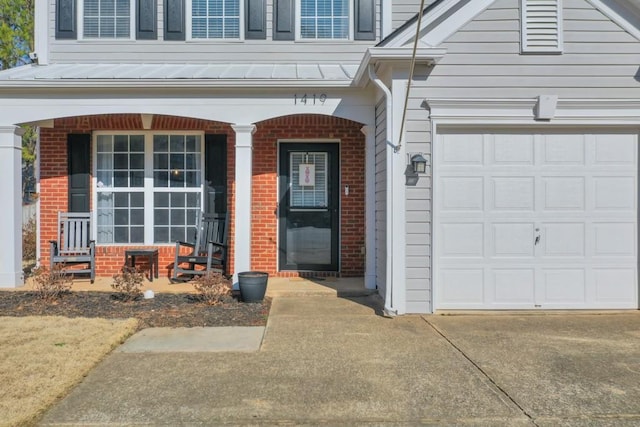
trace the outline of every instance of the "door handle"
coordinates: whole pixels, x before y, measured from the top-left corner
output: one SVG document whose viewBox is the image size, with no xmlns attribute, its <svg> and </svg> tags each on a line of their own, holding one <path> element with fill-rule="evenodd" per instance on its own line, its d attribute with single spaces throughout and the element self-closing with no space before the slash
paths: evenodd
<svg viewBox="0 0 640 427">
<path fill-rule="evenodd" d="M 540 241 L 540 237 L 541 237 L 539 233 L 540 229 L 538 228 L 536 228 L 535 231 L 537 234 L 534 241 L 534 247 L 536 244 L 537 246 Z"/>
</svg>

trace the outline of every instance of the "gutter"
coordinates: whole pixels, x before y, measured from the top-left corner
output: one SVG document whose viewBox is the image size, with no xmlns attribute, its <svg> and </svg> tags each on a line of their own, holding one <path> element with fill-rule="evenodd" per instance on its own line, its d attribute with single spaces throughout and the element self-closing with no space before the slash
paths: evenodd
<svg viewBox="0 0 640 427">
<path fill-rule="evenodd" d="M 393 288 L 393 234 L 392 230 L 393 220 L 393 202 L 392 197 L 394 173 L 393 166 L 393 157 L 399 147 L 393 145 L 393 99 L 392 94 L 388 87 L 379 79 L 375 72 L 373 64 L 369 64 L 368 69 L 369 78 L 373 83 L 383 91 L 386 103 L 386 165 L 387 169 L 386 190 L 387 194 L 386 199 L 386 209 L 387 213 L 386 222 L 386 253 L 385 302 L 383 313 L 386 317 L 395 317 L 398 310 L 394 308 L 392 286 Z"/>
</svg>

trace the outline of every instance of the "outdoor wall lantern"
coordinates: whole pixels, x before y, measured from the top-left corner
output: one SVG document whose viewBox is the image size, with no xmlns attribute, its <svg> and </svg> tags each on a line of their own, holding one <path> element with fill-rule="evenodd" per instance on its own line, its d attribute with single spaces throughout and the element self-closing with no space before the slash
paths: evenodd
<svg viewBox="0 0 640 427">
<path fill-rule="evenodd" d="M 426 172 L 426 168 L 427 160 L 422 156 L 423 155 L 419 153 L 411 156 L 411 165 L 414 173 L 418 174 L 422 174 Z"/>
<path fill-rule="evenodd" d="M 427 161 L 424 156 L 420 153 L 410 153 L 407 155 L 408 159 L 408 163 L 405 170 L 406 184 L 408 186 L 416 186 L 418 182 L 420 175 L 426 173 L 426 169 Z"/>
</svg>

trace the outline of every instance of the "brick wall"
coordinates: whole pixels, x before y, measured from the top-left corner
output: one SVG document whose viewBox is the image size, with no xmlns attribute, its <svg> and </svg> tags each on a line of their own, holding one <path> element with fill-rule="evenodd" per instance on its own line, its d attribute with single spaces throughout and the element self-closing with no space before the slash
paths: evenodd
<svg viewBox="0 0 640 427">
<path fill-rule="evenodd" d="M 350 185 L 350 196 L 341 193 L 341 276 L 361 276 L 364 272 L 364 161 L 364 136 L 359 130 L 361 125 L 344 119 L 322 116 L 301 116 L 279 118 L 259 123 L 254 138 L 253 195 L 252 268 L 280 276 L 298 276 L 297 272 L 277 273 L 277 218 L 274 213 L 277 207 L 277 139 L 340 139 L 341 185 Z M 54 120 L 54 128 L 42 128 L 40 140 L 40 197 L 41 263 L 49 265 L 49 241 L 56 238 L 57 211 L 67 211 L 67 163 L 66 142 L 68 133 L 89 133 L 94 130 L 143 130 L 139 114 L 126 115 L 84 116 Z M 234 208 L 232 201 L 235 195 L 235 134 L 229 125 L 225 123 L 178 117 L 155 115 L 151 130 L 194 130 L 227 135 L 228 202 L 230 223 L 229 228 L 229 259 L 230 273 L 233 269 Z M 130 247 L 116 246 L 98 246 L 96 258 L 98 275 L 112 275 L 122 266 L 125 250 Z M 160 276 L 168 276 L 173 263 L 175 245 L 159 247 Z"/>
<path fill-rule="evenodd" d="M 257 130 L 253 137 L 253 147 L 254 164 L 253 168 L 252 223 L 252 268 L 280 276 L 299 276 L 298 272 L 277 272 L 277 218 L 274 213 L 277 209 L 277 143 L 279 139 L 298 139 L 302 142 L 309 139 L 340 140 L 341 217 L 340 222 L 340 275 L 344 277 L 355 277 L 364 275 L 365 196 L 364 161 L 364 136 L 360 130 L 362 125 L 345 119 L 316 115 L 298 115 L 278 118 L 256 124 Z M 347 197 L 342 190 L 346 184 L 350 186 L 350 193 Z M 311 273 L 315 276 L 331 274 Z"/>
</svg>

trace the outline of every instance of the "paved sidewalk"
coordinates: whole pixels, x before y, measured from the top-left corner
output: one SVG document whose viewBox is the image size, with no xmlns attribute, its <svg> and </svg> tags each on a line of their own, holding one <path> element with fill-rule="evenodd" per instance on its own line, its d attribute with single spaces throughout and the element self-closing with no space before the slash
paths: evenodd
<svg viewBox="0 0 640 427">
<path fill-rule="evenodd" d="M 391 319 L 380 317 L 375 297 L 346 298 L 304 296 L 306 297 L 275 297 L 261 349 L 256 352 L 221 352 L 112 353 L 67 397 L 45 415 L 41 425 L 212 425 L 227 424 L 260 425 L 272 424 L 311 425 L 398 424 L 491 426 L 498 425 L 595 425 L 628 426 L 640 424 L 640 315 L 637 311 L 624 314 L 598 315 L 407 316 Z"/>
</svg>

